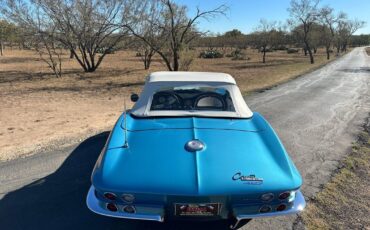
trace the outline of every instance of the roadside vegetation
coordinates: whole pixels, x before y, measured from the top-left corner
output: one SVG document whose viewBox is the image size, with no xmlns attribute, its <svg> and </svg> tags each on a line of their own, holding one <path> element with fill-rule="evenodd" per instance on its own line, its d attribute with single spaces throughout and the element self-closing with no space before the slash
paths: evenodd
<svg viewBox="0 0 370 230">
<path fill-rule="evenodd" d="M 369 194 L 370 188 L 370 117 L 364 126 L 364 130 L 359 134 L 357 142 L 353 145 L 351 153 L 342 161 L 341 166 L 332 178 L 330 182 L 326 184 L 321 192 L 317 193 L 315 197 L 309 202 L 307 207 L 298 221 L 303 221 L 307 229 L 368 229 L 370 225 L 370 198 Z"/>
</svg>

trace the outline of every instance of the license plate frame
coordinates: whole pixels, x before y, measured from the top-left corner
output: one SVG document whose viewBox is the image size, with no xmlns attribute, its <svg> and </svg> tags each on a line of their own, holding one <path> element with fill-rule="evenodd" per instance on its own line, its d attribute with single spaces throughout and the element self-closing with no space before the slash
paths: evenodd
<svg viewBox="0 0 370 230">
<path fill-rule="evenodd" d="M 219 216 L 220 214 L 221 208 L 221 204 L 219 203 L 176 203 L 174 204 L 175 212 L 175 216 L 186 217 L 210 217 Z"/>
</svg>

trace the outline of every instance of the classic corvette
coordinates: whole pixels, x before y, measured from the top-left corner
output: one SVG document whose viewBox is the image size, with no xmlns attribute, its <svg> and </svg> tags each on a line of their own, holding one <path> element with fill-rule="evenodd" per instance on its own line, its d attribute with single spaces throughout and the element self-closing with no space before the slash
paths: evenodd
<svg viewBox="0 0 370 230">
<path fill-rule="evenodd" d="M 92 183 L 87 196 L 87 205 L 91 211 L 102 215 L 120 218 L 157 221 L 162 222 L 166 220 L 177 219 L 215 220 L 220 219 L 230 220 L 232 229 L 239 228 L 251 219 L 293 214 L 303 210 L 305 206 L 305 200 L 300 190 L 302 179 L 299 173 L 272 127 L 260 114 L 251 111 L 246 104 L 234 80 L 230 75 L 221 73 L 185 72 L 156 72 L 148 75 L 143 91 L 140 96 L 133 94 L 130 99 L 136 103 L 132 109 L 124 112 L 115 125 L 97 161 L 91 177 Z"/>
</svg>

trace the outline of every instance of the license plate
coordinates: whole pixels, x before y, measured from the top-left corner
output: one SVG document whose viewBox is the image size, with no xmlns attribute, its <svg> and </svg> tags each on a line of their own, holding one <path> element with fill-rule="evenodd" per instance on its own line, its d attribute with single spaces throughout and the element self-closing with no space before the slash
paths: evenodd
<svg viewBox="0 0 370 230">
<path fill-rule="evenodd" d="M 215 216 L 219 215 L 221 204 L 217 203 L 208 203 L 204 204 L 175 204 L 175 215 L 180 216 Z"/>
</svg>

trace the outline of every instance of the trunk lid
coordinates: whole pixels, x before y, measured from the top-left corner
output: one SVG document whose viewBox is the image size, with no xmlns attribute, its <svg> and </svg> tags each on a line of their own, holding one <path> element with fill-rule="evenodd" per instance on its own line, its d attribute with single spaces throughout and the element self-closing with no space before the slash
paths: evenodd
<svg viewBox="0 0 370 230">
<path fill-rule="evenodd" d="M 128 135 L 129 149 L 121 148 L 123 143 L 122 132 L 119 137 L 120 141 L 116 140 L 116 145 L 111 145 L 118 133 L 113 133 L 108 149 L 104 158 L 104 169 L 102 175 L 110 180 L 101 178 L 107 188 L 117 188 L 118 191 L 175 195 L 211 195 L 250 194 L 285 189 L 291 189 L 293 178 L 290 167 L 286 160 L 276 154 L 280 150 L 268 143 L 265 137 L 267 125 L 259 121 L 251 119 L 230 120 L 224 119 L 194 118 L 173 118 L 169 119 L 161 119 L 144 124 L 147 120 L 140 120 L 137 124 L 130 122 Z M 189 152 L 185 150 L 185 144 L 192 139 L 200 140 L 206 145 L 203 150 L 196 152 Z M 262 179 L 261 183 L 251 182 L 252 176 Z"/>
</svg>

